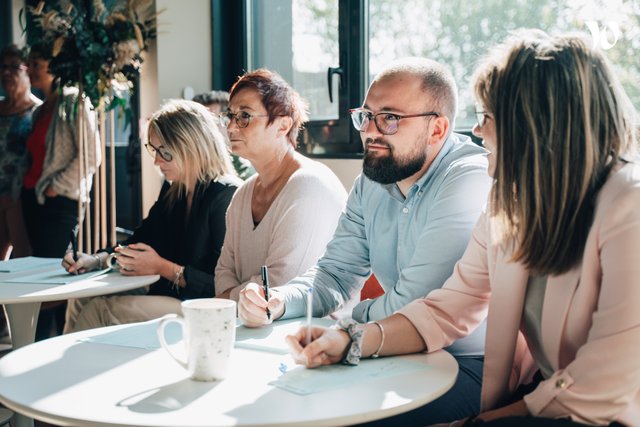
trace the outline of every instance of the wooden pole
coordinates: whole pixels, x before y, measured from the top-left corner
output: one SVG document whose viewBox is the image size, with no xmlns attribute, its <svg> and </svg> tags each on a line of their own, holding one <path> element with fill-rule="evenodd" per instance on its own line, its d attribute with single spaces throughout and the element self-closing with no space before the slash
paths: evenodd
<svg viewBox="0 0 640 427">
<path fill-rule="evenodd" d="M 85 199 L 85 208 L 86 242 L 87 246 L 86 251 L 88 253 L 93 253 L 92 248 L 91 233 L 92 229 L 91 224 L 91 206 L 89 182 L 88 178 L 89 174 L 89 150 L 88 148 L 89 140 L 95 138 L 95 134 L 89 136 L 86 131 L 86 126 L 83 126 L 82 132 L 82 136 L 84 155 L 83 159 L 84 167 L 83 174 L 84 172 L 84 178 L 83 180 L 86 198 Z M 93 140 L 94 148 L 94 154 L 95 152 L 95 140 Z"/>
<path fill-rule="evenodd" d="M 106 164 L 107 160 L 106 155 L 106 115 L 103 107 L 101 109 L 99 114 L 100 120 L 100 143 L 102 159 L 100 167 L 100 217 L 101 233 L 100 231 L 101 241 L 100 246 L 96 246 L 96 249 L 107 246 L 107 202 L 106 197 L 107 193 L 106 188 Z"/>
<path fill-rule="evenodd" d="M 115 155 L 115 113 L 113 109 L 110 112 L 110 215 L 111 225 L 110 246 L 115 246 L 117 242 L 116 239 L 116 197 L 115 199 L 116 190 Z"/>
<path fill-rule="evenodd" d="M 83 103 L 82 100 L 83 86 L 81 82 L 79 85 L 79 91 L 77 99 L 76 119 L 77 129 L 76 141 L 78 152 L 78 183 L 79 187 L 78 206 L 78 231 L 77 235 L 78 247 L 78 252 L 84 252 L 83 213 L 82 191 L 83 183 L 83 170 L 84 163 L 83 159 L 84 155 L 84 146 L 82 138 L 84 125 Z M 79 75 L 82 76 L 82 71 Z"/>
</svg>

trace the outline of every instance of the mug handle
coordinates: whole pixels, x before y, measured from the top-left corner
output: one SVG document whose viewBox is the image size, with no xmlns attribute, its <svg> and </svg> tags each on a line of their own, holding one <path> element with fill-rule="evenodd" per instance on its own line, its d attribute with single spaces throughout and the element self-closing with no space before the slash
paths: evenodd
<svg viewBox="0 0 640 427">
<path fill-rule="evenodd" d="M 170 314 L 165 316 L 161 319 L 159 324 L 157 328 L 157 335 L 162 348 L 167 351 L 172 358 L 185 369 L 189 369 L 188 368 L 187 362 L 176 356 L 172 351 L 168 345 L 165 338 L 165 328 L 169 323 L 176 322 L 180 324 L 184 333 L 185 326 L 184 319 L 178 315 L 174 314 Z"/>
</svg>

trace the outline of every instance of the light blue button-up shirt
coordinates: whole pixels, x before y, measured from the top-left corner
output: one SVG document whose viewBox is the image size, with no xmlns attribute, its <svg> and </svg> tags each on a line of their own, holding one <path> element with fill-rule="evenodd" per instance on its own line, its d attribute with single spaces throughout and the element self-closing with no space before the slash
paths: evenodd
<svg viewBox="0 0 640 427">
<path fill-rule="evenodd" d="M 278 288 L 285 300 L 285 318 L 304 316 L 306 309 L 306 297 L 309 287 L 313 287 L 313 315 L 319 317 L 326 316 L 358 295 L 366 279 L 373 273 L 386 293 L 378 298 L 362 301 L 354 307 L 352 318 L 364 322 L 385 318 L 415 299 L 423 297 L 433 289 L 440 288 L 453 271 L 454 265 L 461 257 L 467 245 L 473 227 L 486 203 L 491 181 L 487 173 L 486 151 L 473 143 L 465 136 L 452 133 L 425 174 L 410 188 L 406 199 L 395 184 L 384 185 L 371 181 L 362 174 L 356 179 L 335 233 L 322 258 L 303 275 Z M 454 355 L 484 355 L 484 340 L 485 324 L 473 333 L 451 345 L 448 349 Z"/>
</svg>

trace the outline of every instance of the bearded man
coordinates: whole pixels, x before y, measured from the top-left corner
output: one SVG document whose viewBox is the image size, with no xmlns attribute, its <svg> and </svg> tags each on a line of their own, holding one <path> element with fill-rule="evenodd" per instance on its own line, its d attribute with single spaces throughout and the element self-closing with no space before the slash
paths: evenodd
<svg viewBox="0 0 640 427">
<path fill-rule="evenodd" d="M 471 142 L 469 138 L 452 132 L 457 108 L 457 88 L 451 73 L 442 64 L 423 58 L 405 58 L 392 63 L 377 76 L 370 86 L 362 107 L 351 110 L 352 123 L 361 134 L 364 147 L 363 173 L 356 179 L 335 233 L 322 258 L 303 275 L 270 291 L 268 303 L 259 284 L 249 284 L 240 294 L 239 317 L 247 327 L 266 325 L 275 319 L 299 317 L 305 315 L 308 289 L 313 287 L 313 316 L 318 317 L 329 315 L 357 296 L 367 278 L 373 273 L 385 292 L 381 297 L 361 301 L 353 308 L 352 318 L 360 322 L 375 321 L 389 316 L 407 304 L 442 286 L 466 248 L 472 229 L 486 202 L 491 183 L 487 173 L 487 151 Z M 448 393 L 428 405 L 403 415 L 404 419 L 393 418 L 394 424 L 411 425 L 413 420 L 444 422 L 463 418 L 479 412 L 485 330 L 484 324 L 471 335 L 454 343 L 446 349 L 457 359 L 460 368 L 457 382 Z"/>
</svg>

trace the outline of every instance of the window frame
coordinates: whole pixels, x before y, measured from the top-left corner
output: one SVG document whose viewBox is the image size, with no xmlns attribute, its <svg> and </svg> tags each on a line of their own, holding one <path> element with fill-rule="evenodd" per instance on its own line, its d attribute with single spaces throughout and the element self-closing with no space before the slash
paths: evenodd
<svg viewBox="0 0 640 427">
<path fill-rule="evenodd" d="M 360 134 L 352 125 L 348 109 L 362 105 L 369 82 L 369 0 L 354 0 L 346 1 L 338 0 L 339 12 L 338 34 L 339 46 L 339 64 L 340 74 L 333 77 L 333 84 L 338 86 L 338 110 L 339 115 L 337 120 L 313 120 L 308 122 L 298 138 L 298 151 L 309 157 L 316 158 L 359 159 L 364 155 Z M 238 77 L 254 65 L 250 57 L 253 41 L 252 15 L 254 2 L 263 0 L 244 0 L 231 2 L 227 0 L 211 0 L 212 44 L 212 87 L 216 89 L 229 90 Z M 456 132 L 471 136 L 471 129 L 455 129 Z M 333 134 L 338 135 L 331 140 L 322 135 Z"/>
</svg>

